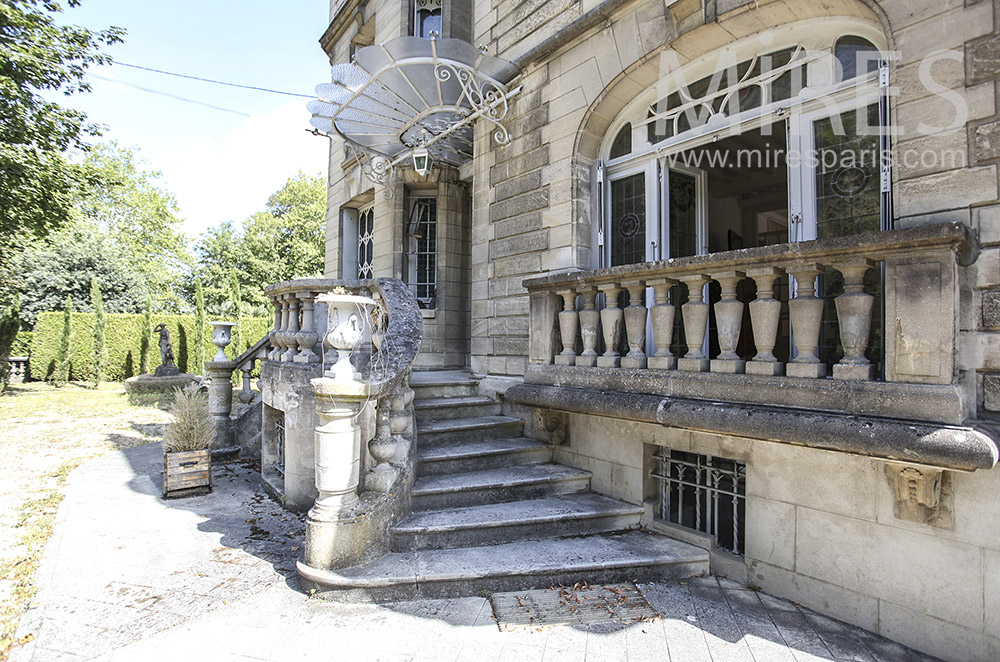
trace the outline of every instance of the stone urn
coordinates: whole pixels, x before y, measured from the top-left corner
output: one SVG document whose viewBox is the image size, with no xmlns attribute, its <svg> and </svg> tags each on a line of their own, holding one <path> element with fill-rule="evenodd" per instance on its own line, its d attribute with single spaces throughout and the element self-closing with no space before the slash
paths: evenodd
<svg viewBox="0 0 1000 662">
<path fill-rule="evenodd" d="M 332 292 L 317 296 L 317 301 L 328 304 L 328 318 L 327 331 L 323 342 L 329 347 L 337 351 L 337 361 L 323 374 L 338 382 L 357 381 L 360 376 L 350 361 L 351 354 L 366 336 L 371 337 L 371 312 L 378 304 L 368 297 L 342 293 Z"/>
<path fill-rule="evenodd" d="M 236 326 L 236 322 L 216 321 L 209 322 L 213 329 L 212 336 L 212 342 L 218 349 L 217 354 L 213 357 L 212 361 L 219 362 L 225 362 L 230 360 L 225 353 L 224 348 L 230 344 L 231 340 L 232 327 Z"/>
</svg>

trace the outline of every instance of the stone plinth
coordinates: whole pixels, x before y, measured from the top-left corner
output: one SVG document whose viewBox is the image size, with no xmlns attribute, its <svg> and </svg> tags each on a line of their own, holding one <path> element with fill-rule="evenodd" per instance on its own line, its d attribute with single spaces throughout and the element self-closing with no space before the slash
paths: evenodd
<svg viewBox="0 0 1000 662">
<path fill-rule="evenodd" d="M 206 361 L 205 368 L 210 380 L 208 387 L 209 412 L 212 416 L 215 427 L 215 435 L 211 446 L 213 450 L 230 449 L 235 445 L 230 415 L 232 408 L 232 394 L 233 388 L 231 380 L 232 374 L 236 367 L 236 363 L 232 361 Z"/>
<path fill-rule="evenodd" d="M 139 375 L 126 379 L 124 384 L 127 393 L 146 393 L 155 392 L 170 393 L 176 388 L 183 388 L 198 380 L 196 375 L 186 374 L 175 374 L 171 376 L 161 376 L 146 374 Z"/>
<path fill-rule="evenodd" d="M 311 380 L 319 422 L 314 434 L 315 446 L 315 479 L 318 496 L 307 518 L 305 562 L 308 566 L 323 569 L 342 567 L 355 563 L 361 550 L 371 538 L 358 494 L 360 478 L 362 443 L 358 414 L 370 395 L 368 383 L 343 378 L 335 379 L 324 377 Z"/>
</svg>

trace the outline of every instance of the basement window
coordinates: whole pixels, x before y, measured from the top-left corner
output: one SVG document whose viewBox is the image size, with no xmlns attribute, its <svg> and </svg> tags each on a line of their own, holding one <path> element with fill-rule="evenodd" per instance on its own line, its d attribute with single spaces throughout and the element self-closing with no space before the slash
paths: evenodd
<svg viewBox="0 0 1000 662">
<path fill-rule="evenodd" d="M 713 536 L 718 547 L 739 555 L 744 555 L 745 536 L 746 464 L 734 460 L 662 448 L 654 457 L 658 465 L 651 475 L 658 480 L 658 517 L 662 520 Z"/>
<path fill-rule="evenodd" d="M 283 479 L 285 475 L 285 427 L 284 412 L 279 412 L 274 424 L 274 436 L 277 454 L 273 467 Z"/>
</svg>

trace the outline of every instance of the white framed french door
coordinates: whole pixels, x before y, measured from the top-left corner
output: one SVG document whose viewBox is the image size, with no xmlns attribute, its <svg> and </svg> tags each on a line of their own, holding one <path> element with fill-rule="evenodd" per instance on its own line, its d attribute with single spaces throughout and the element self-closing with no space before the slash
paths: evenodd
<svg viewBox="0 0 1000 662">
<path fill-rule="evenodd" d="M 690 166 L 670 162 L 670 158 L 661 158 L 658 165 L 660 180 L 658 208 L 662 217 L 663 236 L 666 240 L 659 248 L 658 259 L 677 258 L 708 253 L 707 174 L 704 170 Z"/>
<path fill-rule="evenodd" d="M 605 185 L 605 198 L 604 223 L 602 228 L 603 248 L 601 266 L 615 266 L 638 263 L 659 259 L 656 247 L 660 242 L 661 231 L 658 204 L 656 161 L 651 161 L 636 167 L 625 168 L 609 174 Z"/>
<path fill-rule="evenodd" d="M 707 177 L 705 171 L 680 164 L 670 164 L 668 158 L 660 158 L 638 167 L 620 170 L 609 175 L 605 185 L 606 195 L 604 216 L 602 266 L 617 266 L 707 253 Z"/>
</svg>

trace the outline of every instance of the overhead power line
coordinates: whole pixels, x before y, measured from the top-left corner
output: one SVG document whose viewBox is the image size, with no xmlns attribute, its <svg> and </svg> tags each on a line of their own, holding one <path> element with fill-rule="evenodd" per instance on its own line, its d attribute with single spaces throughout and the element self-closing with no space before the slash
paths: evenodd
<svg viewBox="0 0 1000 662">
<path fill-rule="evenodd" d="M 177 100 L 198 105 L 212 109 L 231 113 L 246 117 L 251 117 L 249 113 L 211 104 L 193 99 L 158 90 L 119 80 L 99 75 L 88 71 L 85 75 L 101 80 L 114 83 Z"/>
<path fill-rule="evenodd" d="M 123 62 L 115 60 L 113 64 L 116 66 L 121 66 L 187 79 L 239 88 L 276 94 L 290 96 L 305 98 L 314 98 L 314 95 L 295 93 L 276 90 L 260 87 L 210 79 L 192 75 L 177 73 Z"/>
</svg>

